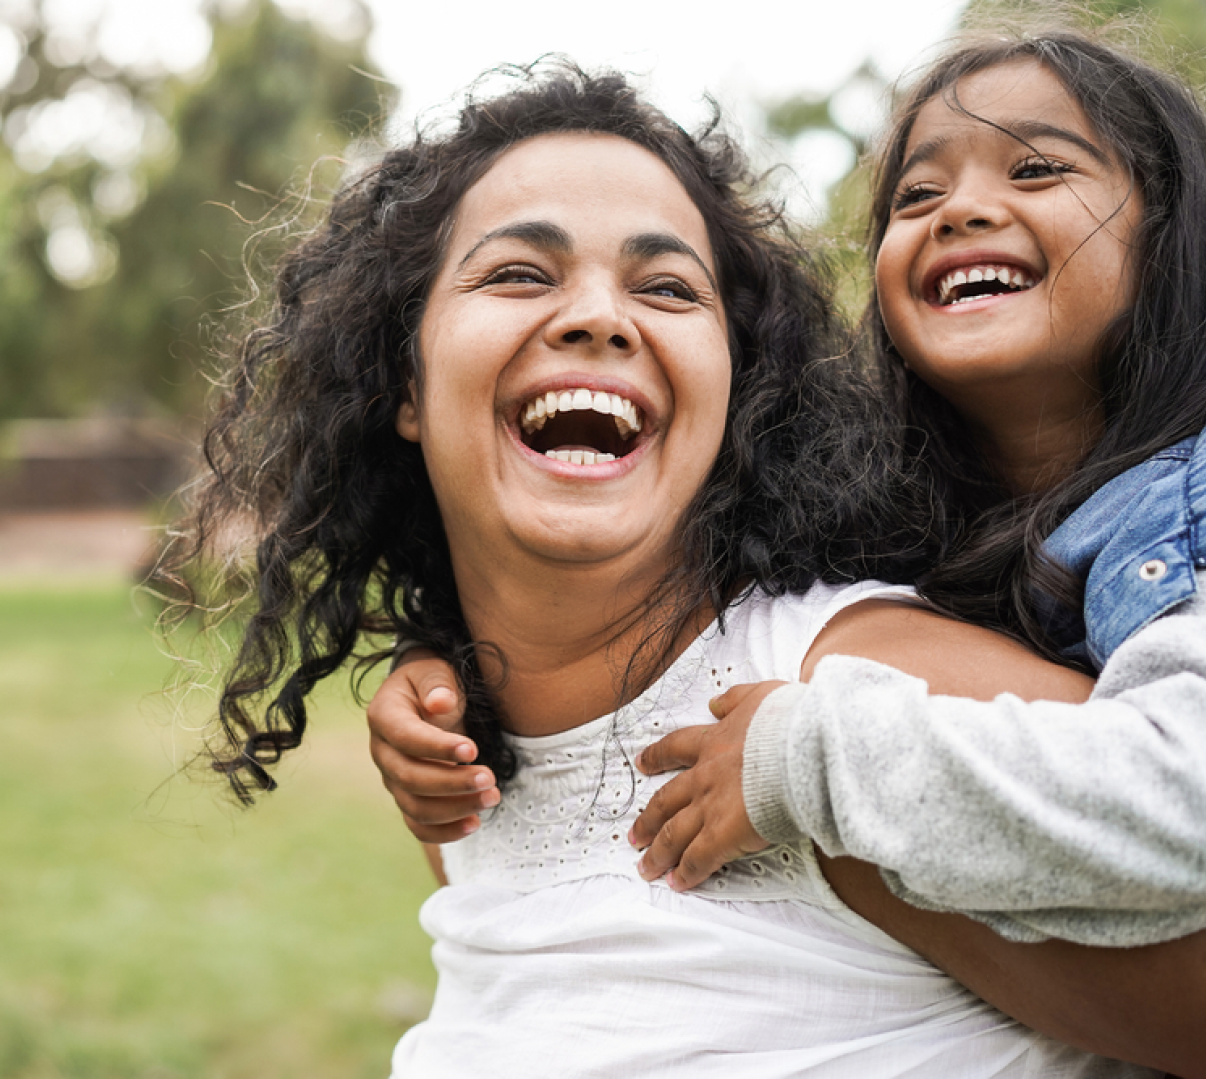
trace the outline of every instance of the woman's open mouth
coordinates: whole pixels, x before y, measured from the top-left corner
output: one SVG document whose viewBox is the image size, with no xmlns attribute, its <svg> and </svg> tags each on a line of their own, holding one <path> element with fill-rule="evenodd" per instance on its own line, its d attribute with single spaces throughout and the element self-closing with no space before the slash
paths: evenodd
<svg viewBox="0 0 1206 1079">
<path fill-rule="evenodd" d="M 1001 265 L 983 264 L 958 268 L 943 275 L 934 284 L 934 302 L 943 307 L 954 306 L 987 297 L 1025 291 L 1034 287 L 1037 282 L 1034 276 L 1020 268 Z"/>
<path fill-rule="evenodd" d="M 549 391 L 530 400 L 520 408 L 519 421 L 522 441 L 528 448 L 549 458 L 577 465 L 603 464 L 623 457 L 632 451 L 643 425 L 641 411 L 630 401 L 620 395 L 580 388 Z"/>
</svg>

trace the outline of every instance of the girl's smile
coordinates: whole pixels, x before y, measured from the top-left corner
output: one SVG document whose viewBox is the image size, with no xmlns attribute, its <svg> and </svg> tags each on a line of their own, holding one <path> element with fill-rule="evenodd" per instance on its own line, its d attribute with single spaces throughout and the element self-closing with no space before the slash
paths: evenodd
<svg viewBox="0 0 1206 1079">
<path fill-rule="evenodd" d="M 960 410 L 988 429 L 1031 421 L 1040 411 L 1049 423 L 1094 412 L 1100 399 L 1095 370 L 1102 335 L 1132 304 L 1134 284 L 1130 253 L 1143 208 L 1136 186 L 1058 78 L 1035 61 L 1002 64 L 961 78 L 950 93 L 934 98 L 921 109 L 910 134 L 888 224 L 876 263 L 876 285 L 883 319 L 897 351 L 912 368 Z"/>
<path fill-rule="evenodd" d="M 660 573 L 679 518 L 707 476 L 724 431 L 730 368 L 726 325 L 704 219 L 674 174 L 653 154 L 616 135 L 566 134 L 535 137 L 507 151 L 465 195 L 456 213 L 444 260 L 425 309 L 420 337 L 422 382 L 417 401 L 403 406 L 397 426 L 403 437 L 420 442 L 456 561 L 471 556 L 493 565 L 512 554 L 544 561 L 597 562 L 622 553 Z"/>
</svg>

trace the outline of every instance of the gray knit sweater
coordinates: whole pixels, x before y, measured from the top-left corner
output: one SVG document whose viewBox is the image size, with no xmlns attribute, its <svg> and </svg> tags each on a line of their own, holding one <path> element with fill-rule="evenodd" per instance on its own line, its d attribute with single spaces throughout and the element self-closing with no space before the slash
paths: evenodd
<svg viewBox="0 0 1206 1079">
<path fill-rule="evenodd" d="M 1087 703 L 1024 702 L 1008 694 L 988 703 L 928 694 L 925 682 L 869 660 L 837 656 L 822 660 L 809 683 L 781 687 L 764 700 L 747 734 L 743 782 L 746 805 L 756 830 L 772 843 L 809 836 L 830 856 L 850 855 L 875 863 L 893 894 L 919 908 L 966 913 L 1012 940 L 1030 942 L 1056 937 L 1092 945 L 1131 946 L 1173 939 L 1206 927 L 1206 573 L 1199 573 L 1198 597 L 1138 632 L 1112 655 Z"/>
</svg>

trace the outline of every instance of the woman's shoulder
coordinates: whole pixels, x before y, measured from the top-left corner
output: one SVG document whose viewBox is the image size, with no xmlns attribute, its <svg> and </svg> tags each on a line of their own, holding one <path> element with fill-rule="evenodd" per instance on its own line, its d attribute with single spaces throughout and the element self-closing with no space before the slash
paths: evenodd
<svg viewBox="0 0 1206 1079">
<path fill-rule="evenodd" d="M 805 656 L 818 635 L 834 617 L 854 604 L 873 599 L 889 599 L 907 603 L 917 601 L 916 593 L 909 586 L 893 585 L 871 580 L 840 584 L 816 582 L 806 592 L 771 595 L 755 587 L 748 590 L 727 609 L 723 623 L 723 634 L 717 633 L 708 650 L 715 660 L 736 665 L 737 659 L 755 680 L 776 679 L 797 680 Z"/>
</svg>

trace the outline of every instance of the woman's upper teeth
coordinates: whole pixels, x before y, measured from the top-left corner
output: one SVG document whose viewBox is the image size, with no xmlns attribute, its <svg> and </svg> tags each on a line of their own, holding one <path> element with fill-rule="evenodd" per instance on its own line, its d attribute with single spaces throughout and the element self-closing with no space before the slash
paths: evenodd
<svg viewBox="0 0 1206 1079">
<path fill-rule="evenodd" d="M 632 402 L 618 395 L 581 388 L 556 391 L 550 391 L 529 401 L 521 410 L 520 423 L 526 435 L 543 428 L 549 417 L 554 416 L 559 412 L 578 411 L 593 411 L 600 414 L 613 416 L 617 430 L 623 438 L 629 438 L 641 430 L 642 422 L 639 411 Z"/>
<path fill-rule="evenodd" d="M 985 294 L 981 291 L 967 295 L 957 295 L 955 291 L 962 286 L 995 282 L 1014 291 L 1023 291 L 1034 287 L 1036 281 L 1025 271 L 1015 267 L 985 264 L 972 267 L 965 267 L 949 272 L 939 279 L 936 286 L 939 304 L 946 305 L 969 301 Z"/>
</svg>

